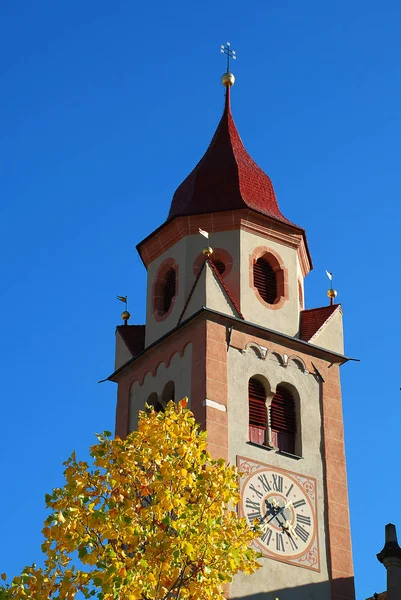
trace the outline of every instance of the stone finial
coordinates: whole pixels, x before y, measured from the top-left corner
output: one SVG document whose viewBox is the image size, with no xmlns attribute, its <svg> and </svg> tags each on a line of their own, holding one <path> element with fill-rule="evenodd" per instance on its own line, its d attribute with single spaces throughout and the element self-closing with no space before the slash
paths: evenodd
<svg viewBox="0 0 401 600">
<path fill-rule="evenodd" d="M 390 523 L 385 526 L 385 544 L 381 552 L 377 554 L 377 557 L 380 562 L 385 565 L 387 559 L 401 559 L 401 548 L 398 543 L 396 528 L 394 524 Z"/>
</svg>

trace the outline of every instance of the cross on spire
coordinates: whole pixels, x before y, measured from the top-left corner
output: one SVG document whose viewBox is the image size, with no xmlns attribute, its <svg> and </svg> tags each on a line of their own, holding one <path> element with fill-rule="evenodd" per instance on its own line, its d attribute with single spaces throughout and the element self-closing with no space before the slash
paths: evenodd
<svg viewBox="0 0 401 600">
<path fill-rule="evenodd" d="M 231 45 L 230 42 L 226 42 L 226 45 L 221 45 L 221 53 L 225 54 L 227 57 L 227 73 L 230 73 L 230 58 L 231 58 L 236 61 L 236 53 L 235 51 L 231 49 Z"/>
</svg>

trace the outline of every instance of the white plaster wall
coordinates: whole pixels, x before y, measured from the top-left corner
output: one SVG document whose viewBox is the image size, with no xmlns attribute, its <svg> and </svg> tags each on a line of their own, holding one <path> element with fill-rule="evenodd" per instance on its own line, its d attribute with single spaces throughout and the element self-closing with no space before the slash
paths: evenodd
<svg viewBox="0 0 401 600">
<path fill-rule="evenodd" d="M 208 263 L 206 271 L 206 306 L 214 310 L 221 312 L 225 314 L 238 316 L 231 302 L 212 268 L 211 268 Z"/>
<path fill-rule="evenodd" d="M 174 354 L 168 367 L 162 361 L 158 366 L 154 375 L 150 372 L 145 376 L 142 384 L 137 381 L 133 383 L 130 393 L 130 413 L 129 430 L 132 431 L 136 429 L 138 424 L 138 411 L 143 409 L 151 393 L 156 392 L 161 400 L 161 395 L 166 384 L 170 381 L 174 381 L 175 387 L 175 399 L 176 401 L 186 396 L 190 399 L 191 393 L 192 344 L 188 344 L 185 348 L 182 358 L 178 352 Z"/>
<path fill-rule="evenodd" d="M 271 329 L 293 336 L 297 335 L 299 328 L 299 317 L 300 309 L 299 305 L 298 278 L 303 279 L 299 264 L 296 249 L 246 231 L 241 231 L 240 239 L 241 249 L 241 310 L 245 319 Z M 273 309 L 266 306 L 259 300 L 255 291 L 250 285 L 250 255 L 260 246 L 272 249 L 280 256 L 287 270 L 287 275 L 289 298 L 281 308 Z"/>
<path fill-rule="evenodd" d="M 191 289 L 195 280 L 193 269 L 194 264 L 199 255 L 208 244 L 213 247 L 225 249 L 232 257 L 234 263 L 231 271 L 224 279 L 230 290 L 239 290 L 239 271 L 240 259 L 239 230 L 230 231 L 211 234 L 209 241 L 199 234 L 187 236 L 179 241 L 156 259 L 148 266 L 147 283 L 147 302 L 146 335 L 145 346 L 149 345 L 173 329 L 177 323 Z M 168 258 L 174 258 L 179 267 L 178 284 L 178 293 L 171 312 L 163 321 L 157 321 L 153 315 L 153 283 L 161 263 Z"/>
<path fill-rule="evenodd" d="M 305 373 L 290 359 L 287 367 L 282 366 L 277 357 L 270 354 L 267 342 L 268 353 L 264 361 L 250 347 L 245 354 L 234 348 L 230 348 L 228 355 L 228 420 L 229 442 L 229 462 L 235 464 L 238 455 L 260 461 L 264 463 L 316 478 L 318 491 L 318 522 L 321 568 L 320 573 L 265 558 L 261 559 L 263 567 L 252 576 L 235 576 L 230 592 L 230 598 L 275 599 L 268 593 L 278 590 L 280 600 L 303 600 L 315 598 L 322 600 L 329 600 L 330 594 L 328 585 L 318 585 L 314 588 L 309 585 L 327 581 L 328 577 L 324 523 L 324 506 L 323 465 L 321 451 L 321 426 L 320 385 L 313 374 Z M 302 459 L 298 460 L 278 454 L 273 450 L 269 450 L 248 444 L 248 384 L 249 378 L 256 375 L 262 375 L 274 390 L 277 385 L 284 382 L 291 384 L 296 388 L 300 398 L 300 413 L 302 444 Z M 296 580 L 296 587 L 290 590 Z"/>
<path fill-rule="evenodd" d="M 207 262 L 197 282 L 192 294 L 189 302 L 182 317 L 182 321 L 188 318 L 199 310 L 203 306 L 216 310 L 225 314 L 238 316 L 237 312 L 228 298 L 226 293 L 218 279 L 215 273 Z"/>
<path fill-rule="evenodd" d="M 131 352 L 128 349 L 126 345 L 118 331 L 116 331 L 116 340 L 115 359 L 115 363 L 114 370 L 116 370 L 125 363 L 132 358 Z"/>
<path fill-rule="evenodd" d="M 149 345 L 173 329 L 177 324 L 180 315 L 184 306 L 186 296 L 185 283 L 186 285 L 185 271 L 187 258 L 186 247 L 187 245 L 186 238 L 183 238 L 172 247 L 162 254 L 148 266 L 147 279 L 147 298 L 146 321 L 146 329 L 145 346 Z M 157 321 L 153 314 L 153 284 L 160 265 L 168 258 L 174 258 L 176 262 L 179 266 L 178 271 L 178 278 L 177 295 L 173 301 L 173 308 L 167 317 L 161 321 Z"/>
<path fill-rule="evenodd" d="M 344 345 L 343 326 L 342 313 L 341 309 L 337 309 L 317 333 L 311 338 L 310 342 L 315 345 L 331 350 L 340 354 L 344 354 Z"/>
</svg>

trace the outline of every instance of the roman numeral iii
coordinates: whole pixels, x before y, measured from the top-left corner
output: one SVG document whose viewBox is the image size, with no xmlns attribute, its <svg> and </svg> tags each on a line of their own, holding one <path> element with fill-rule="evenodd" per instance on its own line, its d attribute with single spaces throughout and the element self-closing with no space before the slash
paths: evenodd
<svg viewBox="0 0 401 600">
<path fill-rule="evenodd" d="M 305 505 L 306 503 L 307 502 L 303 499 L 292 503 L 293 508 L 298 508 Z"/>
<path fill-rule="evenodd" d="M 297 513 L 296 516 L 297 522 L 300 523 L 308 525 L 311 525 L 311 519 L 309 516 L 305 516 Z"/>
</svg>

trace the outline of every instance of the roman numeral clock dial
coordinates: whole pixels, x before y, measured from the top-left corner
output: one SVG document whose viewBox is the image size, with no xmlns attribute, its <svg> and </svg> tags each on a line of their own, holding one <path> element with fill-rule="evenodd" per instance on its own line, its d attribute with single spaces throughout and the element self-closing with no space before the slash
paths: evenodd
<svg viewBox="0 0 401 600">
<path fill-rule="evenodd" d="M 264 556 L 306 568 L 320 571 L 317 527 L 316 482 L 314 478 L 309 477 L 260 463 L 246 458 L 238 457 L 237 461 L 240 478 L 240 497 L 239 512 L 241 516 L 245 517 L 251 527 L 258 523 L 261 533 L 255 544 Z"/>
</svg>

